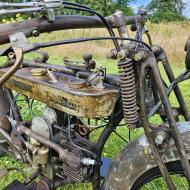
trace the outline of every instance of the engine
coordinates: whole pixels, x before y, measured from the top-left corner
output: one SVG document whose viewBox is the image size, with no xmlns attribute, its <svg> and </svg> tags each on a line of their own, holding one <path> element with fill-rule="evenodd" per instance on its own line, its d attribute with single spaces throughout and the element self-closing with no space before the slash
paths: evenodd
<svg viewBox="0 0 190 190">
<path fill-rule="evenodd" d="M 67 118 L 64 124 L 59 126 L 57 122 L 57 114 L 55 110 L 46 106 L 43 111 L 43 115 L 40 117 L 33 117 L 30 126 L 19 126 L 18 124 L 17 128 L 20 133 L 26 135 L 27 140 L 25 143 L 27 150 L 25 156 L 25 161 L 30 163 L 31 166 L 27 169 L 28 179 L 31 180 L 37 176 L 41 172 L 46 175 L 49 179 L 53 179 L 58 178 L 66 180 L 70 182 L 81 182 L 89 178 L 93 172 L 93 167 L 96 163 L 96 157 L 93 143 L 88 140 L 88 136 L 86 132 L 86 134 L 82 133 L 82 128 L 87 129 L 84 125 L 81 120 L 73 116 L 71 117 L 63 113 L 63 117 Z M 15 143 L 19 141 L 14 135 L 13 140 Z"/>
</svg>

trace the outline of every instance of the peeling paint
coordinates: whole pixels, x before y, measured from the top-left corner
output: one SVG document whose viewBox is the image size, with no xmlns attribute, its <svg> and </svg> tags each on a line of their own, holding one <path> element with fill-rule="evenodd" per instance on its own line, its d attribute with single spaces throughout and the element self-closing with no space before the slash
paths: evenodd
<svg viewBox="0 0 190 190">
<path fill-rule="evenodd" d="M 108 177 L 107 175 L 105 186 L 105 190 L 112 190 L 110 189 L 119 190 L 123 190 L 123 187 L 125 187 L 125 190 L 131 190 L 132 187 L 134 183 L 142 174 L 151 169 L 157 166 L 153 156 L 150 151 L 149 145 L 147 141 L 145 136 L 141 136 L 135 141 L 129 144 L 116 158 L 117 161 L 114 161 L 109 170 Z M 190 122 L 181 122 L 183 123 L 179 123 L 179 130 L 182 135 L 183 136 L 185 141 L 184 142 L 186 152 L 189 159 L 190 159 L 190 139 L 188 138 L 190 134 Z M 164 150 L 164 151 L 160 152 L 161 156 L 165 163 L 167 163 L 179 160 L 179 158 L 175 146 L 171 145 Z M 114 168 L 114 170 L 111 169 Z"/>
</svg>

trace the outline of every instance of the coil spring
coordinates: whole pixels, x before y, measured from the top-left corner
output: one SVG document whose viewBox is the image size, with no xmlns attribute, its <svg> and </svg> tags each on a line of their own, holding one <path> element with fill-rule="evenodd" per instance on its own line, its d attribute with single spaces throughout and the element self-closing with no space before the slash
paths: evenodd
<svg viewBox="0 0 190 190">
<path fill-rule="evenodd" d="M 120 75 L 121 85 L 122 101 L 123 105 L 123 109 L 124 117 L 129 129 L 132 129 L 136 127 L 136 124 L 138 120 L 137 100 L 136 97 L 136 89 L 135 76 L 134 71 L 133 62 L 131 59 L 125 58 L 126 59 L 121 59 L 118 63 L 118 67 Z"/>
</svg>

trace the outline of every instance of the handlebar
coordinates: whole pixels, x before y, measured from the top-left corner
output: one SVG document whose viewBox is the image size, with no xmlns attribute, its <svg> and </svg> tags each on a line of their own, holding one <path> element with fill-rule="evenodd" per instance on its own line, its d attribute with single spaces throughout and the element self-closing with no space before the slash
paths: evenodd
<svg viewBox="0 0 190 190">
<path fill-rule="evenodd" d="M 0 24 L 0 45 L 4 44 L 9 43 L 9 35 L 18 32 L 23 32 L 26 36 L 27 37 L 37 36 L 42 33 L 55 31 L 60 30 L 74 29 L 95 28 L 102 28 L 106 26 L 103 23 L 98 17 L 94 16 L 82 16 L 67 15 L 63 16 L 55 17 L 55 19 L 53 22 L 49 22 L 47 18 L 43 17 L 44 18 L 39 18 L 28 20 L 13 23 L 5 24 Z M 143 16 L 139 15 L 135 16 L 131 16 L 125 17 L 126 26 L 127 25 L 135 24 L 136 22 L 141 23 L 143 24 L 146 20 L 147 19 Z M 114 18 L 111 16 L 107 16 L 109 17 L 105 17 L 105 18 L 112 28 L 115 28 L 116 26 L 114 22 Z"/>
</svg>

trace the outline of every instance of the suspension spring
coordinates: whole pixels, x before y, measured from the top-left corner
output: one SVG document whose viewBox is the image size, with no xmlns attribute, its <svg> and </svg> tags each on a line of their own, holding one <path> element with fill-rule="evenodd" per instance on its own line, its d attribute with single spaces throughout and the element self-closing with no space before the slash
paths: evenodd
<svg viewBox="0 0 190 190">
<path fill-rule="evenodd" d="M 123 58 L 125 59 L 121 59 L 118 63 L 118 67 L 120 75 L 121 85 L 122 100 L 123 106 L 123 111 L 125 120 L 127 125 L 129 129 L 134 129 L 136 126 L 138 119 L 137 101 L 136 92 L 136 86 L 134 69 L 132 60 L 127 58 Z"/>
</svg>

